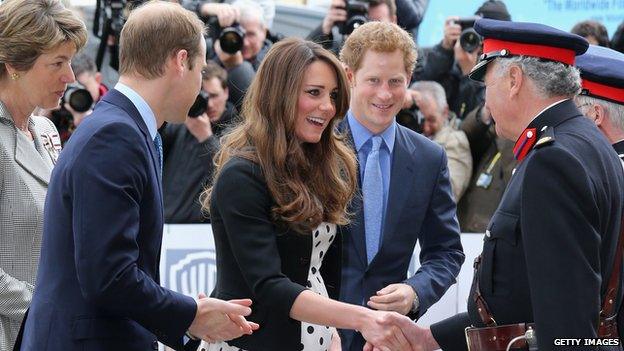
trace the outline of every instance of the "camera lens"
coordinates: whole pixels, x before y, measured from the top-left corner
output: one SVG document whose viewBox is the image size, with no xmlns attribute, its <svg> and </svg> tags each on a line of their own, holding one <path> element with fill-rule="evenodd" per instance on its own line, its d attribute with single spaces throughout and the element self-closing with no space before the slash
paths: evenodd
<svg viewBox="0 0 624 351">
<path fill-rule="evenodd" d="M 70 107 L 77 112 L 85 112 L 89 110 L 93 104 L 94 101 L 90 93 L 85 89 L 78 87 L 74 86 L 70 86 L 66 91 L 63 98 L 65 102 L 69 103 Z"/>
<path fill-rule="evenodd" d="M 460 45 L 464 51 L 471 53 L 478 49 L 481 44 L 481 37 L 473 28 L 469 28 L 462 31 L 459 39 Z"/>
<path fill-rule="evenodd" d="M 367 18 L 365 16 L 361 16 L 357 15 L 352 17 L 348 19 L 345 25 L 345 32 L 344 34 L 348 35 L 350 34 L 356 29 L 362 25 L 367 22 Z"/>
<path fill-rule="evenodd" d="M 234 54 L 242 49 L 243 45 L 244 36 L 244 32 L 237 26 L 224 28 L 219 37 L 219 43 L 223 51 L 229 54 Z"/>
<path fill-rule="evenodd" d="M 188 117 L 195 118 L 196 118 L 205 113 L 208 107 L 208 99 L 209 99 L 208 95 L 205 91 L 201 90 L 197 97 L 195 101 L 189 110 L 188 115 Z"/>
</svg>

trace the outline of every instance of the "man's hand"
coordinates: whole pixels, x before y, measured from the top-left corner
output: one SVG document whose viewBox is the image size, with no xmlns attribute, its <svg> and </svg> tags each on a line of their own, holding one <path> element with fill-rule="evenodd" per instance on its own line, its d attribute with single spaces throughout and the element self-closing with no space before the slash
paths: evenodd
<svg viewBox="0 0 624 351">
<path fill-rule="evenodd" d="M 399 320 L 404 319 L 408 322 L 412 322 L 409 318 L 400 315 L 395 312 L 391 312 L 371 311 L 375 314 L 373 320 L 365 323 L 359 330 L 369 346 L 372 347 L 368 350 L 393 351 L 407 351 L 411 350 L 411 345 L 404 335 L 401 329 L 396 324 Z"/>
<path fill-rule="evenodd" d="M 464 50 L 461 46 L 459 40 L 457 40 L 454 46 L 454 55 L 455 59 L 459 66 L 464 76 L 468 75 L 472 69 L 476 64 L 479 53 L 480 50 L 475 50 L 471 53 Z"/>
<path fill-rule="evenodd" d="M 455 44 L 458 40 L 461 33 L 461 26 L 455 22 L 459 20 L 459 16 L 451 16 L 446 19 L 444 26 L 444 35 L 442 43 L 443 47 L 448 50 L 452 50 Z"/>
<path fill-rule="evenodd" d="M 342 351 L 341 344 L 341 339 L 336 329 L 334 328 L 332 333 L 332 337 L 330 345 L 328 351 Z"/>
<path fill-rule="evenodd" d="M 243 62 L 243 56 L 240 50 L 233 54 L 229 54 L 225 52 L 221 49 L 219 40 L 215 40 L 213 47 L 215 52 L 221 62 L 227 70 L 240 66 Z"/>
<path fill-rule="evenodd" d="M 195 118 L 186 117 L 185 124 L 191 134 L 197 139 L 199 143 L 203 142 L 213 135 L 210 120 L 207 114 L 204 112 L 203 114 Z"/>
<path fill-rule="evenodd" d="M 429 328 L 421 328 L 408 318 L 394 314 L 390 314 L 380 321 L 381 324 L 391 328 L 398 328 L 403 336 L 407 339 L 409 346 L 408 348 L 396 349 L 400 351 L 430 351 L 437 350 L 441 347 L 434 338 Z M 362 351 L 377 351 L 382 349 L 373 346 L 373 344 L 367 342 Z"/>
<path fill-rule="evenodd" d="M 219 23 L 220 27 L 223 28 L 230 26 L 234 23 L 239 21 L 240 12 L 238 8 L 235 7 L 230 4 L 222 3 L 206 3 L 202 5 L 200 11 L 203 16 L 217 16 Z"/>
<path fill-rule="evenodd" d="M 328 35 L 331 31 L 336 22 L 343 22 L 347 20 L 346 4 L 344 0 L 332 0 L 330 7 L 326 15 L 323 20 L 322 25 L 322 34 Z"/>
<path fill-rule="evenodd" d="M 416 294 L 413 288 L 406 284 L 399 283 L 395 284 L 392 284 L 378 291 L 376 295 L 371 297 L 367 304 L 370 307 L 374 309 L 386 311 L 394 311 L 404 315 L 410 312 L 412 308 L 415 297 L 416 299 Z"/>
<path fill-rule="evenodd" d="M 208 342 L 214 342 L 225 341 L 237 338 L 244 334 L 250 334 L 259 327 L 256 323 L 246 321 L 244 317 L 250 315 L 252 301 L 249 299 L 245 299 L 225 301 L 206 297 L 201 293 L 197 302 L 197 310 L 195 318 L 188 330 L 190 334 Z"/>
<path fill-rule="evenodd" d="M 414 105 L 419 106 L 420 102 L 422 98 L 420 92 L 411 89 L 407 89 L 407 93 L 405 95 L 403 104 L 402 108 L 405 109 L 409 109 L 413 107 Z"/>
</svg>

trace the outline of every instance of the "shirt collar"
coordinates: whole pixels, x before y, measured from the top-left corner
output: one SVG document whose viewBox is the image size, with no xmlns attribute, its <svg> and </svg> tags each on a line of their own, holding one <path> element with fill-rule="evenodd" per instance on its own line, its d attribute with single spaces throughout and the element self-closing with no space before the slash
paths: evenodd
<svg viewBox="0 0 624 351">
<path fill-rule="evenodd" d="M 354 144 L 357 152 L 359 152 L 361 148 L 374 134 L 371 132 L 356 119 L 351 110 L 347 111 L 347 118 L 353 137 Z M 384 143 L 391 154 L 393 151 L 394 143 L 396 136 L 396 122 L 393 120 L 392 124 L 381 133 L 378 135 L 382 137 Z"/>
<path fill-rule="evenodd" d="M 128 86 L 118 81 L 114 89 L 118 91 L 128 98 L 132 102 L 139 112 L 147 127 L 151 137 L 153 140 L 156 136 L 157 132 L 157 128 L 156 119 L 154 114 L 152 110 L 146 101 L 134 90 Z"/>
</svg>

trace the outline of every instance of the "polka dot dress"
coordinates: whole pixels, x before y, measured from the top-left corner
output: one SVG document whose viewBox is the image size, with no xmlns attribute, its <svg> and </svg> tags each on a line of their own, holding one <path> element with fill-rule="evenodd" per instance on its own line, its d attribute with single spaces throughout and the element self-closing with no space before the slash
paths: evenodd
<svg viewBox="0 0 624 351">
<path fill-rule="evenodd" d="M 336 225 L 323 222 L 312 232 L 313 241 L 313 245 L 310 262 L 310 266 L 306 287 L 312 291 L 326 297 L 328 296 L 320 271 L 323 258 L 330 246 L 336 235 Z M 307 351 L 327 351 L 331 343 L 332 335 L 335 329 L 330 327 L 301 322 L 301 346 L 300 350 Z M 246 351 L 237 347 L 231 346 L 224 342 L 209 344 L 202 342 L 199 351 Z"/>
<path fill-rule="evenodd" d="M 321 267 L 323 258 L 335 237 L 336 231 L 336 224 L 322 223 L 313 232 L 313 247 L 310 262 L 310 268 L 308 275 L 307 288 L 323 296 L 329 297 L 321 275 L 319 271 Z M 301 335 L 302 345 L 301 350 L 308 351 L 327 351 L 331 343 L 332 332 L 336 329 L 303 322 L 301 324 Z"/>
</svg>

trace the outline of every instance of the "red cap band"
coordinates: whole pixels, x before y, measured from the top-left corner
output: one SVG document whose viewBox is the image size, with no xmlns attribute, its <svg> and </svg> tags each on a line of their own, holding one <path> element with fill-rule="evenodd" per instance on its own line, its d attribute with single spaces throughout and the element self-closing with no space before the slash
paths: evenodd
<svg viewBox="0 0 624 351">
<path fill-rule="evenodd" d="M 494 51 L 500 51 L 504 49 L 513 55 L 522 55 L 541 58 L 564 63 L 570 65 L 574 65 L 576 54 L 574 50 L 542 45 L 530 44 L 486 38 L 483 45 L 483 52 L 487 54 Z"/>
<path fill-rule="evenodd" d="M 583 88 L 588 90 L 591 95 L 602 97 L 617 102 L 624 103 L 624 88 L 618 88 L 590 81 L 583 79 L 582 84 Z"/>
</svg>

